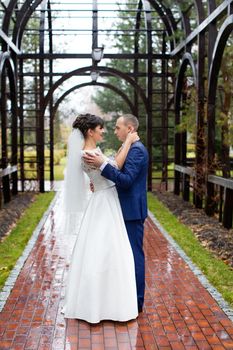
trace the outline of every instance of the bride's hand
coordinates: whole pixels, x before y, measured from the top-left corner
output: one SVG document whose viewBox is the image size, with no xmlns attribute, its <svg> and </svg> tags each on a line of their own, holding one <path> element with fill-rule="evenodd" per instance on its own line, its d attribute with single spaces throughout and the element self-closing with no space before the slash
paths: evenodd
<svg viewBox="0 0 233 350">
<path fill-rule="evenodd" d="M 139 137 L 137 132 L 132 132 L 128 133 L 126 140 L 126 143 L 127 141 L 130 145 L 134 143 L 135 142 L 140 140 L 140 137 Z"/>
</svg>

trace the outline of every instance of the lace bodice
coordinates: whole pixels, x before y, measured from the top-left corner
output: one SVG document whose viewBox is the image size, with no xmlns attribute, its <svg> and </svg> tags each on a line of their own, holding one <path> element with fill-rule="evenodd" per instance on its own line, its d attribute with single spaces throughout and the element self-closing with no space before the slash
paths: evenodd
<svg viewBox="0 0 233 350">
<path fill-rule="evenodd" d="M 82 160 L 82 167 L 83 169 L 90 179 L 94 186 L 94 191 L 102 190 L 113 186 L 115 185 L 113 182 L 107 179 L 102 176 L 99 168 L 89 166 L 89 165 L 85 163 L 83 159 Z M 112 161 L 103 154 L 99 147 L 98 148 L 91 150 L 89 150 L 86 152 L 91 153 L 101 153 L 107 161 L 111 163 L 114 167 L 117 164 L 113 161 Z M 81 154 L 85 154 L 86 151 L 84 149 Z"/>
</svg>

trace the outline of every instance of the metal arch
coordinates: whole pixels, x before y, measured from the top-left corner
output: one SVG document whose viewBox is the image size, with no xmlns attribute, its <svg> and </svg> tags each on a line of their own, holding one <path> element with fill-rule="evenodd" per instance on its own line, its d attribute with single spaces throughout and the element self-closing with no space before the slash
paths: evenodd
<svg viewBox="0 0 233 350">
<path fill-rule="evenodd" d="M 2 52 L 4 53 L 0 53 L 0 80 L 2 80 L 2 74 L 6 60 L 10 59 L 10 53 L 8 52 Z"/>
<path fill-rule="evenodd" d="M 182 17 L 183 26 L 185 33 L 186 38 L 191 32 L 191 29 L 190 22 L 189 18 L 184 11 L 181 10 L 180 5 L 179 5 L 181 17 Z M 179 4 L 180 2 L 180 0 L 175 1 Z"/>
<path fill-rule="evenodd" d="M 54 106 L 53 105 L 53 101 L 50 100 L 51 104 L 50 109 L 50 134 L 54 133 L 53 132 L 54 117 L 59 105 L 63 100 L 66 96 L 75 90 L 80 88 L 82 87 L 94 85 L 102 86 L 110 89 L 114 91 L 122 97 L 129 106 L 129 107 L 131 111 L 134 115 L 137 115 L 136 111 L 134 106 L 129 99 L 122 91 L 110 84 L 105 83 L 101 83 L 95 82 L 97 83 L 88 82 L 90 83 L 85 83 L 77 85 L 73 87 L 67 91 L 59 98 Z M 54 179 L 54 169 L 53 160 L 54 154 L 53 147 L 53 143 L 50 135 L 50 141 L 51 143 L 50 148 L 50 180 L 53 181 Z"/>
<path fill-rule="evenodd" d="M 126 94 L 124 94 L 121 90 L 110 84 L 106 83 L 98 83 L 88 82 L 90 83 L 85 83 L 77 85 L 73 87 L 67 91 L 57 100 L 55 104 L 50 110 L 50 128 L 53 132 L 53 126 L 51 129 L 51 125 L 53 125 L 56 112 L 60 104 L 64 99 L 69 94 L 77 89 L 88 86 L 101 86 L 112 90 L 122 97 L 123 99 L 128 105 L 132 113 L 133 114 L 137 116 L 136 110 L 135 107 L 129 99 Z M 54 175 L 54 167 L 53 162 L 51 158 L 53 157 L 53 149 L 52 147 L 52 151 L 50 154 L 50 174 Z M 51 181 L 55 180 L 53 175 Z"/>
<path fill-rule="evenodd" d="M 177 25 L 171 10 L 169 7 L 167 7 L 164 5 L 162 0 L 156 0 L 159 5 L 164 9 L 165 13 L 166 19 L 168 19 L 173 35 L 175 35 L 175 33 L 177 29 Z M 172 50 L 172 46 L 173 48 L 176 41 L 176 39 L 175 37 L 173 43 L 170 39 L 171 44 L 171 48 Z"/>
<path fill-rule="evenodd" d="M 197 38 L 200 33 L 205 32 L 208 30 L 210 24 L 217 21 L 218 19 L 224 17 L 225 13 L 229 8 L 232 4 L 232 0 L 226 0 L 216 8 L 205 20 L 190 33 L 187 38 L 180 43 L 171 53 L 171 56 L 175 56 L 185 49 L 186 46 L 191 44 Z"/>
<path fill-rule="evenodd" d="M 92 82 L 88 82 L 90 83 L 83 83 L 75 86 L 68 90 L 58 99 L 53 108 L 52 116 L 53 118 L 60 104 L 67 95 L 80 88 L 88 86 L 101 86 L 112 90 L 122 97 L 124 100 L 128 105 L 131 111 L 134 115 L 136 115 L 134 106 L 127 96 L 119 89 L 110 84 L 106 83 L 102 83 L 98 82 L 94 83 Z"/>
<path fill-rule="evenodd" d="M 166 14 L 166 18 L 168 18 L 170 23 L 171 28 L 175 30 L 177 29 L 177 25 L 171 10 L 169 7 L 167 7 L 164 5 L 162 0 L 156 0 L 164 10 Z"/>
<path fill-rule="evenodd" d="M 197 12 L 198 18 L 198 24 L 199 24 L 205 19 L 205 15 L 204 8 L 202 2 L 202 0 L 193 0 L 194 2 L 195 7 Z M 186 38 L 191 31 L 190 22 L 190 21 L 188 17 L 182 10 L 181 13 L 183 18 L 183 22 L 186 34 Z M 183 2 L 181 0 L 177 0 L 178 4 L 179 3 Z"/>
<path fill-rule="evenodd" d="M 145 107 L 147 113 L 149 113 L 148 109 L 147 100 L 143 90 L 142 89 L 139 85 L 135 83 L 135 81 L 126 74 L 113 68 L 101 66 L 98 66 L 98 70 L 100 73 L 103 72 L 108 72 L 117 77 L 121 77 L 122 78 L 132 85 L 134 88 L 138 90 L 139 94 L 140 95 Z M 63 75 L 60 79 L 55 82 L 53 86 L 48 92 L 46 96 L 44 97 L 44 101 L 42 114 L 43 116 L 47 106 L 47 105 L 55 90 L 65 81 L 70 78 L 74 75 L 78 73 L 82 74 L 83 73 L 87 71 L 91 71 L 93 67 L 91 66 L 86 66 L 88 67 L 83 67 L 72 71 L 68 73 Z"/>
<path fill-rule="evenodd" d="M 212 57 L 215 44 L 217 35 L 217 31 L 216 22 L 214 21 L 209 24 L 208 33 L 208 70 L 210 70 L 211 62 Z M 208 4 L 207 2 L 208 8 L 208 17 L 216 8 L 216 1 L 214 0 L 208 0 Z"/>
<path fill-rule="evenodd" d="M 198 24 L 199 24 L 205 19 L 205 15 L 204 8 L 202 2 L 202 0 L 194 0 L 194 3 L 196 10 L 198 18 Z M 187 37 L 191 32 L 190 20 L 188 16 L 182 11 L 181 10 L 182 19 L 186 36 Z M 177 0 L 178 4 L 179 3 L 183 2 L 181 0 Z"/>
<path fill-rule="evenodd" d="M 31 9 L 30 8 L 30 6 L 33 1 L 34 0 L 26 0 L 23 4 L 20 10 L 17 15 L 16 22 L 13 31 L 13 41 L 17 46 L 18 47 L 17 43 L 18 41 L 18 37 L 21 27 L 21 23 L 23 19 L 27 14 L 27 10 Z M 28 17 L 29 19 L 29 16 Z"/>
<path fill-rule="evenodd" d="M 11 138 L 12 136 L 11 149 L 11 165 L 17 165 L 18 157 L 17 136 L 18 132 L 17 127 L 18 112 L 17 107 L 17 89 L 16 76 L 15 69 L 13 61 L 8 52 L 0 53 L 0 86 L 3 87 L 4 82 L 3 94 L 4 92 L 4 97 L 2 93 L 1 101 L 2 123 L 2 167 L 6 167 L 8 165 L 6 161 L 7 151 L 7 145 L 6 122 L 6 113 L 5 109 L 6 105 L 5 94 L 5 86 L 4 79 L 7 76 L 3 74 L 6 66 L 8 69 L 8 75 L 10 87 L 11 112 L 12 116 L 12 120 L 11 124 L 12 130 Z M 18 189 L 17 191 L 18 185 L 18 179 L 17 172 L 12 173 L 13 183 L 12 193 L 17 195 Z"/>
<path fill-rule="evenodd" d="M 158 13 L 162 20 L 165 26 L 167 32 L 170 37 L 171 35 L 172 37 L 173 33 L 172 27 L 167 18 L 167 17 L 162 10 L 161 5 L 160 7 L 156 1 L 157 0 L 148 0 L 148 1 L 151 5 Z M 173 50 L 174 46 L 174 44 L 170 39 L 171 50 Z"/>
<path fill-rule="evenodd" d="M 211 159 L 213 159 L 215 151 L 215 121 L 215 105 L 217 84 L 220 67 L 224 50 L 227 40 L 233 29 L 233 15 L 230 15 L 224 22 L 220 29 L 216 40 L 215 47 L 213 53 L 213 57 L 210 69 L 208 85 L 208 107 L 207 111 L 208 127 L 208 153 Z"/>
<path fill-rule="evenodd" d="M 13 41 L 19 49 L 21 47 L 21 43 L 23 34 L 23 32 L 27 23 L 30 18 L 31 15 L 36 8 L 43 0 L 35 0 L 33 3 L 33 0 L 26 0 L 20 10 L 13 33 Z"/>
<path fill-rule="evenodd" d="M 10 84 L 10 88 L 16 95 L 16 85 L 17 87 L 16 79 L 16 75 L 14 63 L 11 57 L 9 52 L 5 52 L 0 54 L 0 81 L 2 81 L 4 68 L 6 64 L 9 69 Z"/>
<path fill-rule="evenodd" d="M 197 86 L 197 70 L 193 59 L 191 54 L 187 52 L 186 52 L 183 57 L 178 74 L 175 91 L 175 122 L 176 126 L 180 121 L 180 117 L 179 119 L 180 113 L 180 102 L 181 98 L 184 75 L 184 74 L 189 64 L 192 69 L 195 86 Z M 180 160 L 178 158 L 176 164 L 179 164 Z"/>
<path fill-rule="evenodd" d="M 208 104 L 215 106 L 216 90 L 218 78 L 218 74 L 220 69 L 222 57 L 227 40 L 233 29 L 233 15 L 230 15 L 224 22 L 221 27 L 218 34 L 215 45 L 213 53 L 212 62 L 210 68 L 209 78 L 208 89 Z"/>
<path fill-rule="evenodd" d="M 184 54 L 180 67 L 177 79 L 175 91 L 175 125 L 178 125 L 180 121 L 180 106 L 182 90 L 184 75 L 188 65 L 192 68 L 195 86 L 197 86 L 197 76 L 196 67 L 194 63 L 194 61 L 191 54 L 187 52 L 187 53 Z M 175 135 L 175 164 L 181 164 L 181 153 L 182 151 L 181 146 L 181 142 L 182 138 L 180 133 L 176 132 Z M 174 193 L 178 195 L 179 195 L 180 189 L 180 173 L 176 171 L 175 172 L 175 178 Z"/>
<path fill-rule="evenodd" d="M 191 54 L 187 52 L 186 52 L 183 57 L 182 60 L 178 74 L 176 86 L 175 91 L 175 109 L 177 105 L 178 106 L 179 106 L 182 89 L 182 85 L 184 76 L 184 74 L 188 65 L 190 65 L 190 66 L 192 69 L 195 85 L 197 85 L 197 73 L 195 64 Z"/>
<path fill-rule="evenodd" d="M 17 5 L 17 0 L 10 0 L 10 1 L 7 7 L 7 11 L 5 13 L 3 20 L 2 29 L 6 35 L 8 35 L 10 22 L 11 17 L 16 5 Z"/>
<path fill-rule="evenodd" d="M 213 52 L 212 61 L 210 67 L 208 86 L 208 94 L 207 117 L 207 137 L 208 135 L 207 144 L 207 161 L 208 173 L 213 173 L 212 166 L 213 161 L 215 156 L 215 105 L 217 85 L 220 68 L 223 54 L 226 43 L 233 29 L 233 15 L 230 15 L 224 22 L 221 27 L 218 34 Z M 205 210 L 208 215 L 213 215 L 215 209 L 213 200 L 214 196 L 214 188 L 213 184 L 207 183 L 207 196 Z"/>
<path fill-rule="evenodd" d="M 199 24 L 205 19 L 205 15 L 204 8 L 202 2 L 202 0 L 194 0 L 194 2 L 196 9 L 198 17 L 198 24 Z"/>
</svg>

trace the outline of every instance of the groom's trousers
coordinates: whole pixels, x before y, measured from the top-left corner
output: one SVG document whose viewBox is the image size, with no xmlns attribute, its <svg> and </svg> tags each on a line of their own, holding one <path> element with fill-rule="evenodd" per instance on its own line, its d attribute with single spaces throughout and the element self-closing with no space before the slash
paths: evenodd
<svg viewBox="0 0 233 350">
<path fill-rule="evenodd" d="M 143 303 L 144 303 L 145 281 L 145 260 L 143 248 L 143 242 L 144 224 L 144 220 L 137 220 L 133 221 L 125 221 L 125 223 L 129 239 L 132 249 L 134 257 L 135 266 L 136 280 L 137 289 L 138 307 L 139 311 L 142 311 Z"/>
</svg>

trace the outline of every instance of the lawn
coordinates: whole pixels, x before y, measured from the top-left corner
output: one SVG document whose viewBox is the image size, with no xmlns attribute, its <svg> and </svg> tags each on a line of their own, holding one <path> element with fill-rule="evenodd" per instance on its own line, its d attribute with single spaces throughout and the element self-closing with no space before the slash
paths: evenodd
<svg viewBox="0 0 233 350">
<path fill-rule="evenodd" d="M 190 229 L 179 221 L 153 194 L 149 193 L 148 196 L 148 202 L 150 211 L 154 214 L 161 224 L 170 235 L 179 245 L 185 252 L 193 262 L 200 269 L 210 282 L 222 295 L 225 300 L 233 307 L 233 269 L 220 260 L 214 257 L 212 253 L 206 250 L 199 242 Z"/>
<path fill-rule="evenodd" d="M 21 255 L 25 247 L 33 232 L 40 220 L 44 212 L 45 212 L 54 196 L 54 192 L 47 192 L 49 193 L 40 194 L 36 195 L 35 201 L 26 209 L 24 213 L 18 221 L 16 227 L 11 231 L 10 235 L 5 238 L 0 244 L 0 288 L 2 288 L 5 282 L 11 271 L 14 267 L 17 260 Z"/>
<path fill-rule="evenodd" d="M 64 178 L 64 171 L 66 163 L 66 157 L 62 157 L 64 158 L 61 158 L 60 163 L 54 166 L 54 176 L 55 180 L 63 180 Z M 49 178 L 49 172 L 47 172 L 45 177 L 46 177 L 47 181 Z"/>
</svg>

